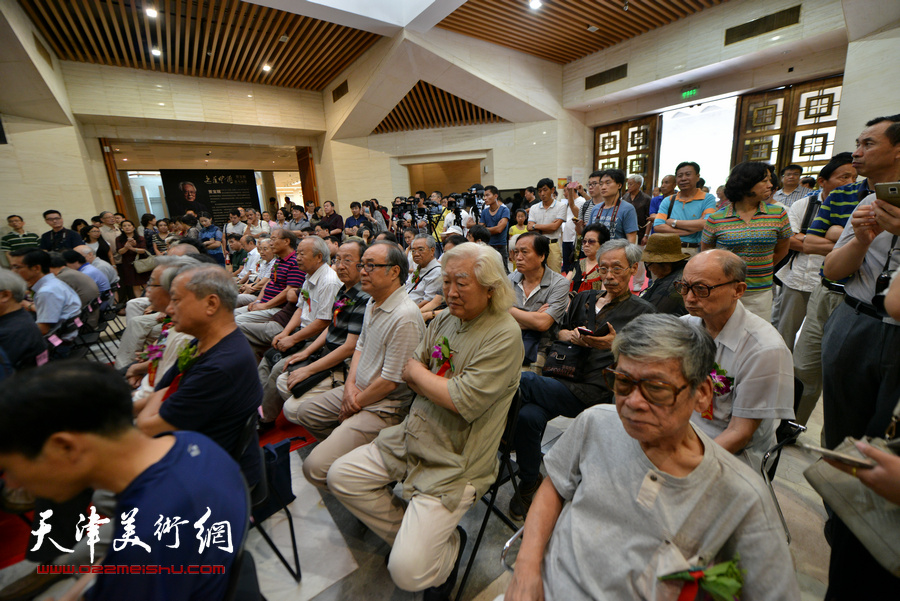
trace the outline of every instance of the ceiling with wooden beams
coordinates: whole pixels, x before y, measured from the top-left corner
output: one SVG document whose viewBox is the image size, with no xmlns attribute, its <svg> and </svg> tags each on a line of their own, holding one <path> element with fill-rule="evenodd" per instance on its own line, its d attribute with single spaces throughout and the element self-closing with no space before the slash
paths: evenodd
<svg viewBox="0 0 900 601">
<path fill-rule="evenodd" d="M 468 0 L 439 23 L 438 27 L 461 34 L 474 37 L 561 64 L 571 62 L 724 2 L 728 0 L 543 0 L 543 5 L 537 10 L 529 9 L 529 0 Z M 591 26 L 600 28 L 593 33 L 586 29 Z"/>
<path fill-rule="evenodd" d="M 434 128 L 507 122 L 507 120 L 424 81 L 420 80 L 371 133 L 376 134 Z"/>
<path fill-rule="evenodd" d="M 273 85 L 290 88 L 320 91 L 382 36 L 373 33 L 238 0 L 18 0 L 60 59 Z M 154 19 L 145 11 L 150 8 L 158 10 Z M 263 71 L 264 64 L 272 68 Z"/>
</svg>

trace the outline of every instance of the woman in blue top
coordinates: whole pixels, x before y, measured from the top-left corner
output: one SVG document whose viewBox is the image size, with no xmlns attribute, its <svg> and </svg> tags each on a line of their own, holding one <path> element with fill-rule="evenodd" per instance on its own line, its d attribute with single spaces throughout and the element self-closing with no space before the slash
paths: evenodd
<svg viewBox="0 0 900 601">
<path fill-rule="evenodd" d="M 206 250 L 208 255 L 215 259 L 218 263 L 224 267 L 225 263 L 225 258 L 222 246 L 222 231 L 214 224 L 209 214 L 205 212 L 201 212 L 199 219 L 201 227 L 199 231 L 199 240 Z"/>
</svg>

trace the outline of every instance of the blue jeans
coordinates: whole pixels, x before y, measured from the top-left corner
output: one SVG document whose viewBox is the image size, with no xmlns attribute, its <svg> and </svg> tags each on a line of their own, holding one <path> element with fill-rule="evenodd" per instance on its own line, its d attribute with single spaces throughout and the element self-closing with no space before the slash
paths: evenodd
<svg viewBox="0 0 900 601">
<path fill-rule="evenodd" d="M 516 452 L 516 461 L 520 470 L 520 481 L 532 482 L 538 479 L 542 457 L 541 452 L 541 442 L 546 425 L 550 420 L 558 416 L 575 417 L 586 408 L 585 404 L 570 392 L 568 388 L 557 379 L 539 376 L 532 372 L 522 372 L 519 389 L 521 404 L 514 440 L 514 445 Z"/>
</svg>

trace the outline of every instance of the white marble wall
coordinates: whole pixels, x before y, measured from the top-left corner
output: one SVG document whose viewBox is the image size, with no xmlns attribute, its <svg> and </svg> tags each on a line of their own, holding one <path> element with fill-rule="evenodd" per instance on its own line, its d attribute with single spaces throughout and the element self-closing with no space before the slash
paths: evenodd
<svg viewBox="0 0 900 601">
<path fill-rule="evenodd" d="M 107 182 L 99 147 L 95 140 L 85 140 L 77 127 L 64 126 L 4 115 L 4 127 L 9 143 L 0 147 L 0 218 L 12 213 L 21 214 L 26 222 L 26 229 L 40 234 L 48 229 L 41 215 L 44 210 L 54 208 L 61 211 L 67 226 L 77 217 L 88 219 L 102 210 L 114 208 L 112 195 Z"/>
<path fill-rule="evenodd" d="M 264 85 L 168 74 L 159 72 L 64 61 L 62 67 L 72 112 L 80 117 L 91 115 L 188 122 L 235 124 L 319 132 L 324 131 L 324 119 L 321 93 L 293 90 Z"/>
<path fill-rule="evenodd" d="M 805 47 L 797 42 L 816 40 L 816 44 L 841 45 L 841 37 L 832 38 L 829 34 L 838 34 L 846 29 L 840 0 L 803 0 L 799 23 L 767 34 L 725 46 L 723 30 L 799 4 L 796 0 L 731 0 L 724 3 L 566 65 L 563 70 L 563 104 L 568 107 L 591 105 L 592 110 L 598 110 L 601 102 L 614 103 L 616 94 L 633 94 L 641 86 L 650 86 L 660 90 L 664 84 L 680 88 L 679 82 L 686 84 L 702 83 L 707 78 L 721 77 L 732 71 L 747 71 L 749 67 L 762 66 L 753 62 L 778 63 L 784 51 L 807 60 L 822 47 Z M 628 63 L 628 77 L 587 91 L 583 88 L 585 77 L 624 63 Z M 753 82 L 743 85 L 736 81 L 733 89 L 751 89 Z M 792 77 L 785 69 L 781 76 L 785 81 Z M 656 110 L 669 105 L 657 103 Z M 706 97 L 706 92 L 701 84 L 701 96 Z"/>
<path fill-rule="evenodd" d="M 875 117 L 897 114 L 900 110 L 897 100 L 900 95 L 900 63 L 892 57 L 900 55 L 900 27 L 895 23 L 892 28 L 877 32 L 849 44 L 844 75 L 840 112 L 836 135 L 835 148 L 855 149 L 854 141 L 869 120 Z"/>
</svg>

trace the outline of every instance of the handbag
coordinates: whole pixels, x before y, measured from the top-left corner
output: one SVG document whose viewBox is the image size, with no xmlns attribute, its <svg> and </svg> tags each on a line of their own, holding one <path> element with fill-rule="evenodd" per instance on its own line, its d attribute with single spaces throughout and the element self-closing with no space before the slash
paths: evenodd
<svg viewBox="0 0 900 601">
<path fill-rule="evenodd" d="M 581 379 L 582 356 L 585 348 L 574 344 L 557 340 L 550 345 L 542 372 L 542 375 L 556 378 L 575 379 Z"/>
<path fill-rule="evenodd" d="M 264 467 L 267 480 L 268 494 L 264 502 L 253 508 L 252 512 L 255 523 L 263 521 L 290 503 L 296 498 L 292 490 L 292 483 L 290 463 L 290 455 L 291 439 L 286 439 L 277 443 L 265 445 L 262 449 L 265 463 Z"/>
<path fill-rule="evenodd" d="M 299 399 L 321 382 L 331 376 L 331 370 L 327 369 L 313 374 L 301 381 L 295 384 L 290 390 L 293 396 Z M 315 354 L 305 360 L 288 366 L 287 370 L 289 373 L 311 364 L 319 359 L 321 355 Z"/>
<path fill-rule="evenodd" d="M 895 576 L 900 577 L 900 538 L 897 534 L 900 530 L 900 506 L 885 499 L 863 484 L 859 479 L 832 466 L 820 459 L 805 470 L 804 475 L 815 490 L 822 496 L 823 500 L 848 527 L 879 564 Z M 897 403 L 884 438 L 867 438 L 866 442 L 872 446 L 890 454 L 897 455 L 897 442 L 894 438 L 900 418 L 900 402 Z M 855 455 L 859 452 L 849 437 L 836 447 L 835 451 Z"/>
<path fill-rule="evenodd" d="M 137 259 L 132 263 L 134 268 L 137 273 L 143 273 L 151 271 L 158 266 L 158 262 L 156 256 L 149 256 L 145 258 Z"/>
</svg>

